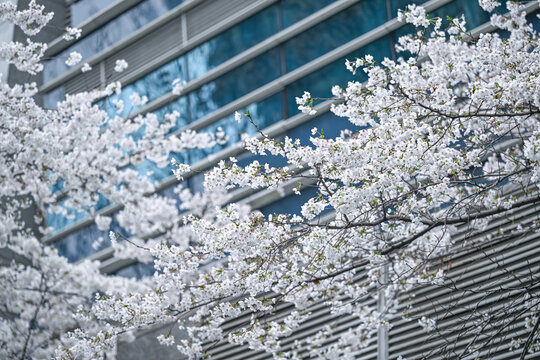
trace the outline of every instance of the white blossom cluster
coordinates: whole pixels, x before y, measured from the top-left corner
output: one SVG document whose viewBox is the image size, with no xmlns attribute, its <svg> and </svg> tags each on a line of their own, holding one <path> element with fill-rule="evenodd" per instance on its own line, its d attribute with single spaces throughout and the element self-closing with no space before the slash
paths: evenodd
<svg viewBox="0 0 540 360">
<path fill-rule="evenodd" d="M 69 67 L 74 66 L 79 63 L 82 59 L 82 55 L 80 53 L 76 52 L 71 52 L 65 62 Z"/>
<path fill-rule="evenodd" d="M 128 63 L 123 59 L 118 59 L 117 61 L 116 59 L 114 70 L 116 72 L 122 72 L 128 68 Z"/>
<path fill-rule="evenodd" d="M 55 13 L 45 11 L 45 6 L 37 4 L 35 0 L 31 0 L 28 4 L 28 8 L 18 11 L 16 5 L 8 1 L 0 3 L 0 21 L 7 21 L 19 27 L 26 35 L 31 36 L 35 35 L 40 32 L 43 27 L 51 20 Z"/>
<path fill-rule="evenodd" d="M 82 34 L 82 30 L 78 28 L 67 27 L 63 36 L 63 39 L 67 41 L 73 40 L 74 39 L 78 39 L 80 38 Z"/>
<path fill-rule="evenodd" d="M 100 321 L 91 310 L 92 304 L 102 296 L 151 291 L 148 283 L 101 275 L 98 263 L 85 261 L 72 265 L 51 246 L 39 239 L 50 231 L 45 222 L 46 212 L 62 214 L 67 217 L 70 211 L 85 213 L 89 219 L 94 219 L 99 230 L 108 231 L 113 216 L 95 212 L 94 208 L 101 196 L 123 207 L 115 216 L 116 221 L 134 236 L 129 243 L 120 236 L 114 238 L 118 257 L 138 258 L 146 262 L 152 262 L 151 243 L 145 244 L 145 234 L 168 232 L 167 243 L 187 247 L 181 217 L 175 201 L 164 196 L 148 195 L 155 192 L 154 184 L 135 168 L 145 160 L 154 161 L 160 168 L 169 165 L 169 153 L 215 145 L 219 136 L 186 131 L 179 136 L 168 136 L 180 114 L 173 112 L 160 119 L 152 113 L 124 118 L 119 116 L 110 117 L 94 103 L 99 100 L 121 92 L 122 86 L 119 82 L 108 84 L 105 88 L 67 96 L 55 110 L 43 109 L 33 101 L 38 89 L 35 83 L 11 85 L 0 79 L 0 221 L 0 250 L 4 259 L 0 268 L 0 359 L 26 358 L 41 359 L 64 356 L 66 349 L 85 358 L 97 358 L 114 353 L 117 329 L 110 324 Z M 0 58 L 14 64 L 19 70 L 34 74 L 42 70 L 42 58 L 47 45 L 28 40 L 26 44 L 14 42 L 0 44 Z M 53 16 L 31 0 L 28 9 L 18 10 L 10 3 L 0 2 L 0 19 L 14 23 L 29 35 L 35 35 Z M 92 341 L 76 343 L 73 338 L 78 334 L 96 336 L 106 347 L 97 346 L 87 353 Z M 149 99 L 133 93 L 131 99 L 135 105 L 144 105 Z M 79 54 L 73 52 L 67 61 L 70 66 L 81 60 Z M 194 211 L 204 212 L 204 202 L 193 200 Z M 81 35 L 79 29 L 67 29 L 67 35 L 76 38 Z M 214 206 L 224 201 L 225 196 L 213 196 Z M 122 60 L 117 63 L 118 71 L 125 70 L 128 64 Z M 97 247 L 105 240 L 102 236 L 93 244 Z M 86 63 L 82 71 L 88 71 L 91 67 Z M 180 199 L 188 199 L 189 194 L 181 194 Z M 143 128 L 142 136 L 133 134 Z M 52 192 L 60 184 L 60 192 Z M 117 109 L 124 104 L 116 102 Z M 72 336 L 67 334 L 76 328 Z"/>
</svg>

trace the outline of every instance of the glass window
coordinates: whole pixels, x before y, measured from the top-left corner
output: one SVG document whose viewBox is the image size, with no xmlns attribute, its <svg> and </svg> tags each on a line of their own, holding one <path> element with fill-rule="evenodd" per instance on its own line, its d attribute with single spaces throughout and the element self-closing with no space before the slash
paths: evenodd
<svg viewBox="0 0 540 360">
<path fill-rule="evenodd" d="M 77 261 L 109 246 L 110 246 L 110 240 L 108 235 L 108 231 L 100 231 L 95 223 L 88 226 L 73 232 L 57 241 L 53 244 L 60 255 L 66 257 L 71 262 Z M 131 235 L 124 229 L 120 227 L 114 215 L 110 227 L 110 231 L 119 232 L 126 237 Z M 101 237 L 102 239 L 99 246 L 94 247 L 94 243 Z"/>
<path fill-rule="evenodd" d="M 87 217 L 86 211 L 79 211 L 71 207 L 66 205 L 67 199 L 66 197 L 58 202 L 58 205 L 65 209 L 67 211 L 66 215 L 60 214 L 62 213 L 56 214 L 47 209 L 46 221 L 46 225 L 53 228 L 53 234 L 64 228 L 81 220 Z M 94 207 L 95 210 L 100 210 L 111 203 L 103 196 L 100 194 Z"/>
<path fill-rule="evenodd" d="M 54 213 L 47 210 L 46 221 L 47 227 L 52 227 L 54 233 L 60 230 L 69 225 L 81 220 L 85 218 L 86 216 L 85 212 L 75 210 L 69 207 L 65 206 L 66 199 L 63 199 L 57 203 L 60 206 L 68 212 L 65 215 L 61 213 Z"/>
<path fill-rule="evenodd" d="M 71 51 L 77 51 L 82 55 L 83 59 L 87 59 L 121 40 L 142 27 L 165 13 L 182 2 L 184 0 L 145 0 L 117 17 L 102 27 L 93 32 L 60 53 L 54 58 L 44 63 L 43 80 L 47 82 L 55 78 L 68 69 L 65 61 Z"/>
<path fill-rule="evenodd" d="M 187 56 L 189 67 L 189 79 L 193 80 L 203 75 L 210 70 L 229 59 L 247 49 L 259 43 L 265 39 L 278 32 L 277 10 L 277 6 L 274 5 L 251 17 L 190 51 Z"/>
<path fill-rule="evenodd" d="M 287 87 L 288 101 L 288 105 L 291 116 L 299 113 L 295 98 L 301 96 L 304 91 L 309 91 L 313 97 L 318 97 L 325 98 L 332 97 L 331 88 L 334 85 L 345 87 L 348 81 L 356 80 L 361 81 L 366 80 L 366 74 L 362 71 L 357 72 L 355 76 L 345 68 L 345 59 L 351 60 L 362 57 L 368 54 L 373 55 L 376 61 L 380 61 L 385 57 L 391 57 L 391 44 L 389 36 L 385 36 L 364 47 L 349 54 L 341 59 L 334 62 L 295 82 Z"/>
<path fill-rule="evenodd" d="M 197 120 L 244 95 L 281 76 L 280 69 L 279 49 L 274 48 L 229 72 L 189 94 L 191 119 Z"/>
<path fill-rule="evenodd" d="M 294 215 L 300 215 L 302 205 L 306 203 L 310 198 L 315 197 L 317 193 L 317 189 L 315 185 L 312 185 L 301 188 L 301 194 L 299 195 L 294 194 L 286 196 L 279 200 L 263 207 L 259 209 L 265 216 L 272 214 L 277 214 L 284 213 Z"/>
<path fill-rule="evenodd" d="M 85 20 L 113 3 L 113 1 L 109 0 L 80 0 L 70 5 L 71 17 L 71 25 L 76 26 L 80 24 Z"/>
<path fill-rule="evenodd" d="M 121 269 L 115 272 L 114 275 L 120 276 L 122 277 L 138 279 L 139 280 L 145 277 L 153 276 L 156 271 L 152 262 L 148 264 L 137 262 Z"/>
<path fill-rule="evenodd" d="M 282 17 L 283 29 L 297 22 L 328 5 L 335 0 L 312 0 L 308 1 L 304 0 L 282 0 L 281 3 Z"/>
<path fill-rule="evenodd" d="M 334 138 L 340 135 L 341 131 L 345 129 L 355 130 L 359 128 L 351 123 L 347 118 L 335 116 L 332 112 L 328 111 L 322 114 L 318 114 L 308 121 L 290 130 L 276 138 L 277 141 L 281 141 L 287 136 L 294 139 L 299 139 L 302 145 L 311 145 L 310 139 L 311 135 L 311 130 L 315 127 L 324 133 L 326 138 Z M 256 160 L 263 164 L 268 164 L 274 167 L 280 167 L 287 166 L 287 163 L 282 156 L 252 154 L 251 152 L 245 152 L 237 157 L 237 165 L 241 167 L 247 166 Z"/>
<path fill-rule="evenodd" d="M 528 23 L 530 23 L 536 31 L 540 31 L 540 11 L 536 11 L 528 15 L 527 16 L 526 18 Z"/>
<path fill-rule="evenodd" d="M 236 143 L 241 141 L 241 138 L 244 133 L 251 134 L 256 134 L 256 128 L 244 116 L 239 123 L 234 118 L 234 113 L 207 127 L 204 131 L 214 134 L 219 131 L 223 132 L 226 137 L 223 141 L 210 148 L 196 149 L 192 149 L 188 151 L 188 162 L 192 164 L 203 159 L 209 155 L 215 153 Z M 278 93 L 258 103 L 252 104 L 245 109 L 238 111 L 244 113 L 249 110 L 252 118 L 259 128 L 263 129 L 283 119 L 283 110 L 282 93 Z"/>
<path fill-rule="evenodd" d="M 386 22 L 386 9 L 384 1 L 367 1 L 365 0 L 339 13 L 284 43 L 286 62 L 286 66 L 287 72 L 291 71 L 353 39 Z"/>
<path fill-rule="evenodd" d="M 175 79 L 186 80 L 185 71 L 185 58 L 181 57 L 170 62 L 140 79 L 124 87 L 119 95 L 114 94 L 109 97 L 105 105 L 105 110 L 109 113 L 109 117 L 113 117 L 117 114 L 116 109 L 112 103 L 112 100 L 122 100 L 124 104 L 123 112 L 118 115 L 124 117 L 137 110 L 142 106 L 133 106 L 130 98 L 135 92 L 141 96 L 147 96 L 149 103 L 172 90 L 172 84 Z M 180 114 L 186 114 L 183 108 Z"/>
<path fill-rule="evenodd" d="M 311 135 L 311 131 L 315 126 L 319 131 L 323 131 L 325 138 L 331 139 L 340 136 L 342 130 L 348 129 L 354 131 L 361 129 L 352 123 L 345 117 L 340 117 L 329 111 L 325 112 L 326 113 L 321 114 L 299 126 L 294 128 L 287 132 L 286 136 L 300 140 L 302 145 L 311 145 L 310 138 L 314 136 Z"/>
<path fill-rule="evenodd" d="M 63 100 L 63 88 L 64 87 L 60 86 L 44 94 L 43 95 L 43 104 L 45 108 L 54 109 L 58 108 L 57 107 L 57 103 Z"/>
</svg>

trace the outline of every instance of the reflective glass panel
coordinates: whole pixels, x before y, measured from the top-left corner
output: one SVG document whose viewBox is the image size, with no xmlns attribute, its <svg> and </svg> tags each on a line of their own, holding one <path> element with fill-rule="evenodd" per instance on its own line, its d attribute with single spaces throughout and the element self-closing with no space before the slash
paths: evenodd
<svg viewBox="0 0 540 360">
<path fill-rule="evenodd" d="M 304 0 L 282 0 L 281 3 L 283 29 L 299 21 L 333 2 L 335 0 L 312 0 L 308 1 Z"/>
<path fill-rule="evenodd" d="M 128 278 L 141 279 L 144 277 L 154 276 L 155 271 L 153 263 L 148 264 L 137 262 L 121 269 L 115 272 L 114 275 Z"/>
<path fill-rule="evenodd" d="M 46 225 L 53 228 L 53 234 L 66 227 L 77 222 L 86 218 L 87 216 L 86 211 L 78 211 L 70 207 L 65 204 L 67 199 L 65 198 L 58 202 L 58 205 L 67 210 L 67 214 L 58 213 L 58 214 L 51 212 L 48 208 L 46 218 Z M 110 204 L 110 203 L 104 196 L 100 195 L 94 208 L 96 210 L 101 209 Z"/>
<path fill-rule="evenodd" d="M 52 244 L 58 251 L 61 256 L 65 256 L 71 263 L 79 260 L 107 247 L 110 246 L 110 240 L 108 235 L 108 231 L 100 231 L 95 223 L 92 224 L 83 228 L 73 232 Z M 130 234 L 124 229 L 120 227 L 114 216 L 109 231 L 118 232 L 125 236 L 130 236 Z M 98 247 L 93 244 L 101 238 L 102 238 Z"/>
<path fill-rule="evenodd" d="M 355 76 L 345 68 L 345 59 L 351 60 L 362 57 L 368 54 L 372 55 L 376 61 L 380 61 L 385 57 L 391 57 L 391 46 L 390 37 L 386 36 L 362 48 L 351 53 L 340 59 L 289 85 L 287 88 L 289 112 L 291 116 L 299 113 L 295 98 L 301 96 L 304 91 L 309 91 L 313 97 L 319 97 L 323 98 L 332 97 L 331 88 L 334 85 L 345 87 L 348 81 L 356 80 L 361 81 L 366 80 L 366 74 L 362 71 L 358 71 Z"/>
<path fill-rule="evenodd" d="M 70 5 L 71 17 L 71 25 L 76 26 L 80 24 L 85 20 L 91 16 L 104 9 L 108 6 L 114 3 L 114 1 L 108 0 L 80 0 Z"/>
<path fill-rule="evenodd" d="M 128 85 L 123 87 L 122 92 L 118 95 L 114 94 L 108 98 L 107 110 L 110 116 L 116 115 L 116 110 L 112 104 L 112 100 L 116 99 L 124 101 L 124 110 L 119 115 L 124 117 L 135 111 L 141 107 L 140 105 L 136 106 L 132 105 L 132 101 L 130 98 L 135 92 L 141 96 L 146 96 L 150 102 L 171 91 L 173 86 L 171 85 L 176 78 L 183 82 L 186 78 L 185 73 L 185 57 L 180 57 L 166 64 L 142 78 Z M 184 109 L 179 113 L 185 114 Z"/>
<path fill-rule="evenodd" d="M 44 94 L 43 95 L 43 104 L 45 108 L 54 109 L 58 108 L 57 107 L 57 103 L 63 100 L 63 90 L 62 86 L 60 86 Z"/>
<path fill-rule="evenodd" d="M 384 1 L 368 1 L 364 0 L 353 6 L 337 14 L 321 23 L 291 39 L 284 44 L 286 60 L 286 66 L 287 72 L 291 71 L 320 56 L 332 50 L 386 22 L 386 7 Z"/>
<path fill-rule="evenodd" d="M 189 94 L 191 119 L 195 121 L 246 94 L 275 79 L 280 76 L 280 67 L 279 50 L 275 48 L 255 58 L 196 90 Z"/>
<path fill-rule="evenodd" d="M 319 130 L 324 132 L 326 138 L 333 138 L 339 136 L 342 130 L 347 129 L 354 130 L 359 129 L 346 118 L 336 116 L 332 112 L 328 111 L 322 114 L 318 114 L 306 122 L 294 128 L 275 138 L 278 141 L 282 141 L 287 136 L 294 139 L 299 139 L 302 145 L 311 145 L 310 139 L 311 135 L 311 130 L 315 127 Z M 271 155 L 256 155 L 249 152 L 245 152 L 237 157 L 237 165 L 243 167 L 248 165 L 256 160 L 263 164 L 268 164 L 274 167 L 280 167 L 287 166 L 287 163 L 283 157 Z"/>
<path fill-rule="evenodd" d="M 315 185 L 312 185 L 301 188 L 301 194 L 299 195 L 294 194 L 288 195 L 277 201 L 263 207 L 259 209 L 265 216 L 272 214 L 278 214 L 283 213 L 293 215 L 300 215 L 302 205 L 306 203 L 309 199 L 316 196 L 317 192 Z"/>
<path fill-rule="evenodd" d="M 211 148 L 197 149 L 192 149 L 188 151 L 189 157 L 186 159 L 192 164 L 203 159 L 209 155 L 215 153 L 240 141 L 243 134 L 255 134 L 257 130 L 254 125 L 251 124 L 246 117 L 242 117 L 242 121 L 238 122 L 234 119 L 234 114 L 231 114 L 208 127 L 203 130 L 212 134 L 217 132 L 221 132 L 227 137 L 222 141 Z M 254 122 L 261 130 L 283 119 L 282 97 L 282 93 L 278 93 L 258 103 L 250 105 L 245 109 L 238 111 L 242 113 L 249 111 Z"/>
<path fill-rule="evenodd" d="M 193 80 L 203 75 L 210 70 L 227 60 L 278 32 L 277 10 L 277 6 L 274 5 L 251 17 L 190 51 L 187 56 L 189 67 L 189 79 Z"/>
</svg>

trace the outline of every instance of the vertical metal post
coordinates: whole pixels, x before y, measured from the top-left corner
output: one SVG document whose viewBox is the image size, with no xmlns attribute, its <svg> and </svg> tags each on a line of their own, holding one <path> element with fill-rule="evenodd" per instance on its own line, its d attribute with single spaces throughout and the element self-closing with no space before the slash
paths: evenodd
<svg viewBox="0 0 540 360">
<path fill-rule="evenodd" d="M 377 360 L 387 360 L 389 356 L 388 341 L 388 331 L 386 327 L 381 326 L 378 328 L 377 347 Z M 388 263 L 385 263 L 381 269 L 381 287 L 379 290 L 378 295 L 377 308 L 379 313 L 382 314 L 386 311 L 386 306 L 385 287 L 388 282 Z"/>
<path fill-rule="evenodd" d="M 183 13 L 181 16 L 182 35 L 181 40 L 182 38 L 182 45 L 184 45 L 188 40 L 187 20 L 187 18 L 186 13 Z"/>
<path fill-rule="evenodd" d="M 101 87 L 104 88 L 105 88 L 106 84 L 106 76 L 105 61 L 101 60 L 99 64 L 100 79 Z"/>
</svg>

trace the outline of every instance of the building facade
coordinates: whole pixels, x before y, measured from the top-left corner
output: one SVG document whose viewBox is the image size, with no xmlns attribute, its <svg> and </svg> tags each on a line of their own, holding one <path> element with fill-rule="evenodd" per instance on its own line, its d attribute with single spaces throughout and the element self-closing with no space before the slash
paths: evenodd
<svg viewBox="0 0 540 360">
<path fill-rule="evenodd" d="M 40 84 L 39 102 L 52 109 L 65 95 L 104 86 L 112 81 L 122 81 L 124 91 L 117 97 L 125 102 L 124 116 L 152 111 L 160 116 L 175 110 L 180 114 L 172 137 L 187 129 L 225 134 L 224 140 L 210 149 L 196 149 L 173 155 L 178 161 L 202 170 L 209 169 L 220 160 L 235 156 L 241 166 L 256 160 L 279 163 L 278 159 L 262 159 L 244 151 L 240 142 L 242 134 L 254 134 L 256 129 L 246 121 L 239 124 L 234 120 L 234 111 L 250 112 L 260 128 L 269 135 L 277 138 L 288 136 L 307 141 L 313 126 L 323 130 L 329 138 L 352 126 L 347 120 L 333 115 L 328 101 L 318 105 L 316 117 L 298 112 L 295 97 L 308 90 L 316 97 L 330 97 L 332 85 L 346 85 L 353 75 L 345 68 L 345 60 L 372 54 L 376 60 L 398 57 L 394 49 L 397 38 L 411 30 L 396 20 L 397 11 L 410 3 L 423 4 L 431 15 L 457 17 L 463 13 L 472 32 L 492 31 L 488 15 L 472 0 L 124 0 L 48 0 L 57 15 L 54 21 L 59 27 L 74 26 L 83 29 L 83 35 L 79 40 L 64 41 L 60 32 L 43 34 L 50 40 L 44 71 L 37 80 Z M 58 248 L 59 253 L 73 262 L 88 258 L 101 261 L 102 272 L 138 278 L 154 274 L 153 265 L 114 257 L 110 244 L 105 241 L 96 249 L 92 245 L 96 238 L 108 236 L 92 220 L 82 213 L 73 212 L 70 217 L 49 213 L 47 221 L 54 231 L 42 240 Z M 534 236 L 515 238 L 495 235 L 489 247 L 456 253 L 451 263 L 443 264 L 463 283 L 489 282 L 481 273 L 496 262 L 508 262 L 516 273 L 530 270 L 530 264 L 540 263 L 540 255 Z M 395 359 L 400 354 L 409 358 L 436 357 L 439 338 L 422 333 L 418 324 L 409 322 L 397 315 L 389 320 L 393 325 L 390 331 L 381 331 L 378 338 L 356 356 L 361 359 Z M 239 190 L 234 194 L 235 200 L 246 203 L 266 214 L 282 211 L 296 214 L 304 202 L 316 192 L 307 190 L 300 196 L 293 195 L 292 186 L 283 193 L 266 190 L 258 192 Z M 150 329 L 131 344 L 119 344 L 119 359 L 153 359 L 180 358 L 176 349 L 158 347 L 155 337 L 162 329 Z M 450 307 L 469 306 L 474 300 L 465 300 L 450 289 L 424 288 L 410 301 L 427 314 Z M 335 337 L 341 336 L 356 320 L 351 317 L 335 317 L 322 306 L 313 310 L 313 318 L 285 342 L 300 342 L 323 326 L 331 324 Z M 178 183 L 168 168 L 159 168 L 147 160 L 137 169 L 154 179 L 159 193 L 173 197 L 172 187 Z M 262 359 L 270 356 L 223 343 L 208 349 L 215 359 Z M 493 226 L 487 231 L 496 234 L 521 222 L 525 224 L 537 215 L 532 207 Z M 113 217 L 112 230 L 123 232 L 113 216 L 120 206 L 101 199 L 95 211 Z M 186 178 L 185 185 L 195 192 L 202 189 L 202 173 Z M 83 60 L 79 66 L 68 68 L 64 61 L 72 50 L 81 53 Z M 149 101 L 145 106 L 131 106 L 129 96 L 135 92 L 148 97 Z M 513 355 L 507 355 L 508 344 L 501 343 L 492 358 L 511 359 Z M 120 74 L 113 70 L 117 59 L 125 59 L 130 66 Z M 482 300 L 487 308 L 503 301 L 497 294 Z M 113 111 L 112 97 L 101 102 L 104 109 Z M 456 354 L 467 342 L 466 338 L 455 340 Z M 174 80 L 184 84 L 180 92 L 172 92 Z M 462 321 L 461 314 L 445 318 L 449 323 Z M 538 2 L 528 5 L 531 16 L 538 11 Z M 17 81 L 18 73 L 10 69 L 9 81 Z M 82 63 L 89 63 L 93 70 L 81 72 Z M 516 336 L 527 331 L 521 327 L 515 327 Z M 501 268 L 499 276 L 504 279 L 506 270 Z M 372 302 L 382 302 L 381 297 L 374 296 Z M 292 309 L 283 304 L 283 313 Z"/>
</svg>

